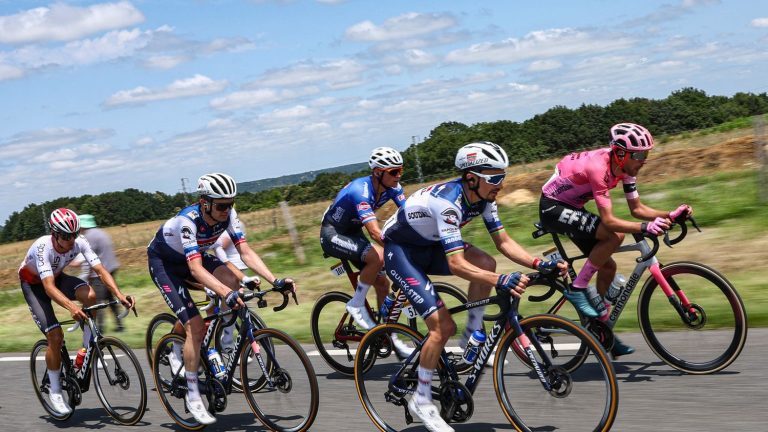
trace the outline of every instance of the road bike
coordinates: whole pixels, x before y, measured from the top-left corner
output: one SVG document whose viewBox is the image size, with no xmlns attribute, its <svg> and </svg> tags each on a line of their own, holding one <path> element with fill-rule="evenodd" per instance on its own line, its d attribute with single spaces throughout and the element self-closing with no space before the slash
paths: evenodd
<svg viewBox="0 0 768 432">
<path fill-rule="evenodd" d="M 506 293 L 450 308 L 451 314 L 482 306 L 495 305 L 499 307 L 498 313 L 484 316 L 484 320 L 494 322 L 463 383 L 444 349 L 433 376 L 432 396 L 444 420 L 455 423 L 468 422 L 474 411 L 473 395 L 489 359 L 493 356 L 492 371 L 495 394 L 505 416 L 516 429 L 522 431 L 540 430 L 609 431 L 616 418 L 619 396 L 616 375 L 609 357 L 594 336 L 576 323 L 563 317 L 549 314 L 520 317 L 517 311 L 519 300 Z M 420 333 L 402 324 L 381 324 L 368 331 L 360 342 L 355 360 L 355 382 L 358 396 L 367 415 L 380 431 L 401 431 L 413 422 L 406 397 L 414 394 L 418 383 L 418 367 L 421 348 L 427 339 Z M 389 342 L 392 333 L 413 345 L 415 350 L 404 362 L 392 357 Z M 568 370 L 562 366 L 574 358 L 579 357 L 579 367 Z M 551 276 L 532 273 L 527 276 L 534 282 Z M 369 355 L 375 358 L 373 367 L 367 364 Z"/>
<path fill-rule="evenodd" d="M 638 319 L 641 331 L 648 345 L 657 356 L 671 367 L 690 374 L 709 374 L 722 370 L 736 360 L 745 345 L 748 327 L 745 307 L 735 287 L 719 272 L 703 264 L 686 260 L 663 265 L 655 256 L 660 246 L 658 237 L 633 234 L 634 243 L 622 245 L 617 252 L 639 251 L 635 267 L 627 281 L 613 299 L 607 321 L 585 318 L 572 307 L 562 294 L 567 285 L 563 280 L 546 280 L 538 284 L 546 291 L 542 294 L 528 296 L 525 308 L 539 302 L 554 300 L 546 312 L 560 314 L 581 321 L 610 350 L 614 341 L 613 329 L 644 272 L 649 269 L 651 275 L 645 281 L 638 297 Z M 586 258 L 584 254 L 572 257 L 568 256 L 558 235 L 543 228 L 539 222 L 532 237 L 538 238 L 551 233 L 559 255 L 569 264 L 569 273 L 571 280 L 576 278 L 573 261 Z M 672 225 L 680 226 L 680 234 L 671 239 L 668 231 L 663 235 L 664 243 L 670 247 L 681 242 L 688 234 L 687 221 L 681 220 Z M 696 229 L 701 231 L 692 216 L 690 221 Z"/>
<path fill-rule="evenodd" d="M 339 291 L 332 291 L 324 294 L 317 299 L 311 313 L 311 329 L 314 342 L 321 356 L 331 368 L 344 375 L 352 376 L 354 372 L 354 357 L 356 348 L 365 333 L 364 329 L 358 326 L 346 309 L 347 302 L 352 298 L 349 294 Z M 417 331 L 425 332 L 426 328 L 413 307 L 409 303 L 403 291 L 393 284 L 396 298 L 386 317 L 382 317 L 366 302 L 365 306 L 376 323 L 396 323 L 403 317 L 410 327 Z M 442 282 L 433 282 L 435 290 L 448 307 L 467 303 L 467 296 L 458 288 L 450 284 Z M 354 271 L 347 260 L 341 260 L 341 262 L 331 267 L 331 271 L 335 276 L 347 275 L 354 293 L 359 272 Z M 463 351 L 459 347 L 461 330 L 457 335 L 448 342 L 447 349 L 452 358 Z M 465 329 L 467 314 L 459 314 L 455 319 L 459 329 Z M 458 363 L 457 367 L 462 374 L 469 369 Z"/>
<path fill-rule="evenodd" d="M 296 341 L 284 332 L 273 328 L 257 328 L 247 305 L 238 310 L 218 312 L 203 319 L 210 322 L 200 346 L 199 391 L 207 408 L 212 415 L 223 411 L 227 405 L 227 396 L 232 392 L 235 373 L 238 367 L 245 397 L 252 411 L 261 422 L 272 431 L 306 431 L 312 424 L 318 412 L 319 389 L 314 369 L 307 355 Z M 175 343 L 183 347 L 185 337 L 171 333 L 161 337 L 154 350 L 152 368 L 158 395 L 165 410 L 178 425 L 189 430 L 203 429 L 204 425 L 197 422 L 188 411 L 184 399 L 188 387 L 183 367 L 173 371 L 167 358 Z M 215 335 L 215 330 L 227 315 L 232 317 L 220 325 L 227 326 L 238 320 L 241 330 L 236 340 L 233 355 L 224 357 L 224 370 L 217 379 L 207 355 L 208 348 Z M 268 306 L 263 296 L 276 291 L 284 296 L 282 304 L 273 308 L 276 312 L 285 308 L 291 295 L 297 304 L 295 293 L 292 286 L 261 291 L 240 293 L 244 302 L 257 298 L 259 308 Z"/>
<path fill-rule="evenodd" d="M 82 401 L 82 393 L 89 391 L 91 378 L 99 400 L 109 415 L 118 422 L 124 425 L 135 425 L 143 416 L 146 408 L 147 398 L 146 382 L 140 365 L 133 351 L 118 338 L 102 335 L 96 322 L 94 312 L 120 302 L 112 299 L 112 301 L 82 308 L 88 317 L 85 322 L 70 320 L 61 322 L 62 325 L 75 324 L 66 331 L 71 332 L 88 324 L 91 330 L 91 337 L 80 369 L 76 370 L 63 341 L 61 349 L 61 389 L 73 411 L 67 414 L 61 414 L 54 410 L 46 395 L 50 393 L 50 385 L 45 358 L 49 343 L 44 339 L 35 343 L 30 356 L 30 366 L 32 383 L 36 394 L 43 407 L 55 420 L 62 421 L 68 420 Z M 123 320 L 131 310 L 127 309 L 117 317 Z"/>
</svg>

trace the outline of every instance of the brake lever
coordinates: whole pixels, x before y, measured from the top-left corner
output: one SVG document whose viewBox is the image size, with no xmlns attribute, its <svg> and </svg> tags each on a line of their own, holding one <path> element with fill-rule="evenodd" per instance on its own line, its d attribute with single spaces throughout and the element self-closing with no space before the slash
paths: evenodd
<svg viewBox="0 0 768 432">
<path fill-rule="evenodd" d="M 696 228 L 698 232 L 701 232 L 701 230 L 695 220 L 692 216 L 689 216 L 688 218 L 691 222 L 694 227 L 695 228 Z"/>
</svg>

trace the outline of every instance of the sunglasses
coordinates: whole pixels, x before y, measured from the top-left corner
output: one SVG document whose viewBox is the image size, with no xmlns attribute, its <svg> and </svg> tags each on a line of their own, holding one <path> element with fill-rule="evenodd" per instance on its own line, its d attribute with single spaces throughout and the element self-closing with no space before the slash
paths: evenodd
<svg viewBox="0 0 768 432">
<path fill-rule="evenodd" d="M 385 172 L 394 177 L 400 176 L 403 172 L 403 168 L 391 168 L 386 170 L 385 171 Z"/>
<path fill-rule="evenodd" d="M 498 186 L 503 182 L 505 177 L 507 177 L 507 173 L 495 174 L 483 174 L 473 171 L 469 171 L 473 174 L 477 176 L 482 178 L 487 183 L 491 185 Z"/>
<path fill-rule="evenodd" d="M 213 206 L 215 210 L 222 212 L 230 210 L 234 205 L 234 202 L 229 202 L 225 203 L 213 203 Z"/>
<path fill-rule="evenodd" d="M 630 157 L 630 159 L 638 161 L 643 161 L 647 159 L 649 152 L 648 150 L 644 151 L 634 152 L 629 153 Z"/>
<path fill-rule="evenodd" d="M 75 238 L 79 235 L 79 231 L 78 233 L 59 233 L 61 232 L 57 233 L 57 237 L 65 241 L 69 241 Z"/>
</svg>

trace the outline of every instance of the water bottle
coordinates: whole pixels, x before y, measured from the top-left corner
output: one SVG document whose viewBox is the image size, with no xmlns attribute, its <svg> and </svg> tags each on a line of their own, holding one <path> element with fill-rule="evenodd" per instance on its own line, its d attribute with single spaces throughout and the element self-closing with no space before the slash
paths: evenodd
<svg viewBox="0 0 768 432">
<path fill-rule="evenodd" d="M 226 372 L 221 356 L 215 348 L 212 347 L 208 349 L 207 357 L 210 363 L 211 371 L 217 379 L 223 378 Z"/>
<path fill-rule="evenodd" d="M 391 291 L 384 299 L 380 308 L 379 314 L 382 320 L 386 319 L 389 313 L 392 306 L 395 302 L 395 294 Z"/>
<path fill-rule="evenodd" d="M 486 339 L 485 333 L 481 330 L 475 330 L 468 341 L 465 351 L 463 355 L 463 360 L 467 363 L 473 363 L 477 357 L 479 351 L 479 347 L 485 343 Z"/>
<path fill-rule="evenodd" d="M 79 371 L 82 368 L 87 350 L 84 347 L 79 349 L 76 355 L 74 362 L 74 369 Z"/>
<path fill-rule="evenodd" d="M 588 286 L 586 294 L 589 302 L 598 313 L 598 319 L 605 321 L 608 316 L 608 310 L 602 298 L 595 287 L 591 285 Z"/>
<path fill-rule="evenodd" d="M 607 292 L 606 296 L 606 300 L 614 304 L 626 283 L 626 278 L 622 275 L 617 273 L 614 278 Z"/>
</svg>

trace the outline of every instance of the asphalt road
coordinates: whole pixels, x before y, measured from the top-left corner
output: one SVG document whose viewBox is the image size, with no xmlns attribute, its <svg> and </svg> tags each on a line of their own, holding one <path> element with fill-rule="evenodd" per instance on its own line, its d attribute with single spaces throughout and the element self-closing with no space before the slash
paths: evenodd
<svg viewBox="0 0 768 432">
<path fill-rule="evenodd" d="M 712 431 L 721 430 L 744 431 L 768 431 L 768 370 L 768 329 L 750 329 L 747 344 L 739 359 L 724 371 L 713 375 L 701 376 L 684 375 L 659 361 L 647 347 L 639 334 L 622 334 L 622 339 L 638 348 L 636 353 L 615 362 L 620 388 L 619 415 L 613 429 L 617 431 Z M 10 431 L 91 430 L 107 431 L 130 430 L 111 421 L 101 406 L 93 389 L 83 395 L 83 403 L 68 422 L 61 423 L 50 420 L 40 405 L 31 388 L 28 367 L 28 353 L 7 353 L 0 356 L 0 430 Z M 367 431 L 375 428 L 363 413 L 352 381 L 331 371 L 317 355 L 312 360 L 317 373 L 321 391 L 320 411 L 312 429 L 318 431 Z M 493 391 L 491 377 L 485 376 L 475 395 L 475 414 L 468 424 L 454 425 L 457 431 L 488 431 L 507 430 L 511 428 L 501 412 Z M 205 430 L 264 430 L 248 409 L 244 396 L 234 393 L 229 397 L 227 410 L 218 416 L 219 422 Z M 175 425 L 166 414 L 153 390 L 147 367 L 145 373 L 148 380 L 148 410 L 136 428 L 153 431 L 175 429 Z M 138 359 L 146 366 L 143 352 L 137 352 Z M 307 352 L 313 351 L 314 347 L 306 345 Z"/>
</svg>

